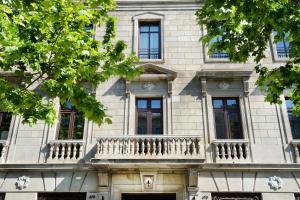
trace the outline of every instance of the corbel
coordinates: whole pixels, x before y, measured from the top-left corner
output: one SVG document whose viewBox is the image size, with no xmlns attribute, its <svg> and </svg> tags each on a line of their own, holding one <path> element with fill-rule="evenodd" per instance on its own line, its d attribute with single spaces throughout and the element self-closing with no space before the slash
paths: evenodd
<svg viewBox="0 0 300 200">
<path fill-rule="evenodd" d="M 168 91 L 168 96 L 171 96 L 172 94 L 172 81 L 170 80 L 169 79 L 167 84 L 169 85 L 167 85 Z"/>
<path fill-rule="evenodd" d="M 246 97 L 249 96 L 249 77 L 244 77 L 243 80 L 243 85 L 244 93 Z"/>
<path fill-rule="evenodd" d="M 207 82 L 206 78 L 201 78 L 201 90 L 202 96 L 205 96 L 203 97 L 207 96 Z"/>
<path fill-rule="evenodd" d="M 130 83 L 132 83 L 128 80 L 125 80 L 125 92 L 126 96 L 129 96 L 130 94 Z"/>
</svg>

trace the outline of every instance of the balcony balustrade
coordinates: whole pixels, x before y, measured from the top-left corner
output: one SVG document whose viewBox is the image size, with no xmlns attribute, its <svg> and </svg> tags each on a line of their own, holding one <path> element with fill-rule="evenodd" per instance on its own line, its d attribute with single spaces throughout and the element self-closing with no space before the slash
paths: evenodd
<svg viewBox="0 0 300 200">
<path fill-rule="evenodd" d="M 199 160 L 203 159 L 201 154 L 200 137 L 198 136 L 163 136 L 151 135 L 147 136 L 135 135 L 133 136 L 127 136 L 105 137 L 98 138 L 97 143 L 97 152 L 95 158 L 97 160 L 106 160 L 104 161 L 113 160 L 160 160 L 158 159 L 179 162 L 181 162 L 177 160 L 188 160 L 194 162 L 190 160 Z"/>
<path fill-rule="evenodd" d="M 294 155 L 294 162 L 296 163 L 300 163 L 300 140 L 292 140 L 291 145 L 294 152 L 293 151 Z"/>
<path fill-rule="evenodd" d="M 71 140 L 55 140 L 49 142 L 49 155 L 47 159 L 47 163 L 56 163 L 75 162 L 79 162 L 83 157 L 83 151 L 84 143 L 83 141 Z"/>
<path fill-rule="evenodd" d="M 216 162 L 235 163 L 246 162 L 250 162 L 250 158 L 248 150 L 248 140 L 232 139 L 224 139 L 222 140 L 215 140 L 213 143 L 214 148 L 215 160 Z"/>
<path fill-rule="evenodd" d="M 5 161 L 8 148 L 8 141 L 6 140 L 0 140 L 0 163 L 4 163 Z"/>
</svg>

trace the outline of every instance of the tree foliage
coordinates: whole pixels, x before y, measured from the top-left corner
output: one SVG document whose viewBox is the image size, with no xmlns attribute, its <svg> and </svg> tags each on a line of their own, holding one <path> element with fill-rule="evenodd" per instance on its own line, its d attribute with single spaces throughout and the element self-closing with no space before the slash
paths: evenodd
<svg viewBox="0 0 300 200">
<path fill-rule="evenodd" d="M 109 11 L 115 7 L 113 0 L 86 0 L 82 1 L 66 0 L 3 0 L 0 4 L 0 68 L 1 72 L 0 83 L 0 110 L 21 115 L 24 122 L 33 124 L 40 120 L 44 120 L 50 124 L 54 122 L 56 114 L 53 101 L 57 96 L 63 104 L 68 99 L 80 111 L 84 112 L 86 117 L 99 124 L 111 121 L 105 114 L 105 107 L 96 99 L 94 94 L 85 85 L 95 88 L 99 84 L 107 80 L 112 76 L 121 76 L 130 79 L 138 74 L 139 70 L 132 64 L 136 59 L 133 55 L 125 56 L 123 51 L 126 47 L 124 41 L 115 41 L 115 19 L 109 16 Z M 102 41 L 97 40 L 93 37 L 94 31 L 86 28 L 92 25 L 104 26 L 106 30 Z"/>
<path fill-rule="evenodd" d="M 233 62 L 245 62 L 251 57 L 257 62 L 256 70 L 260 75 L 257 82 L 258 86 L 266 92 L 266 100 L 272 103 L 281 103 L 279 98 L 285 89 L 291 89 L 290 97 L 294 104 L 294 113 L 300 112 L 300 69 L 299 65 L 300 61 L 300 0 L 245 0 L 241 1 L 237 0 L 205 0 L 204 6 L 198 10 L 196 14 L 199 25 L 204 26 L 207 30 L 207 34 L 200 39 L 208 46 L 210 40 L 218 36 L 222 37 L 221 41 L 215 43 L 210 46 L 210 53 L 218 50 L 223 51 L 228 53 L 230 58 Z M 265 51 L 269 45 L 270 37 L 273 32 L 277 32 L 273 42 L 283 41 L 285 33 L 289 33 L 286 39 L 290 44 L 289 53 L 289 59 L 286 64 L 276 68 L 263 66 L 260 64 L 265 55 Z"/>
</svg>

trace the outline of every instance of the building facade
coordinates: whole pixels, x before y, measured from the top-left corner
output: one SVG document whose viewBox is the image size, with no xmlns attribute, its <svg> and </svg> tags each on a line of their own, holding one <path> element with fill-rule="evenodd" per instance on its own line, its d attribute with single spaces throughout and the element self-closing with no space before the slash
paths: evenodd
<svg viewBox="0 0 300 200">
<path fill-rule="evenodd" d="M 21 123 L 20 117 L 1 112 L 0 119 L 1 145 L 0 190 L 0 199 L 11 200 L 86 200 L 163 200 L 291 200 L 300 199 L 300 139 L 300 118 L 291 114 L 292 103 L 288 98 L 288 93 L 282 95 L 283 105 L 272 105 L 264 101 L 264 96 L 255 85 L 257 75 L 254 71 L 255 62 L 250 59 L 247 63 L 235 64 L 230 62 L 226 53 L 218 52 L 209 55 L 207 49 L 198 40 L 206 31 L 196 23 L 195 11 L 201 6 L 201 2 L 196 0 L 177 0 L 173 1 L 159 0 L 123 0 L 118 2 L 118 8 L 110 14 L 118 18 L 117 29 L 117 38 L 125 41 L 128 45 L 127 54 L 135 52 L 140 59 L 139 65 L 144 68 L 144 73 L 139 77 L 131 81 L 115 77 L 94 89 L 96 96 L 107 108 L 107 113 L 114 122 L 110 125 L 105 124 L 100 127 L 87 120 L 71 104 L 61 105 L 57 102 L 60 122 L 53 126 L 49 126 L 41 122 L 32 127 Z M 265 53 L 264 66 L 278 66 L 288 60 L 288 43 L 284 41 L 274 44 L 270 35 L 270 44 Z M 99 27 L 95 27 L 95 39 L 101 39 L 103 32 Z"/>
</svg>

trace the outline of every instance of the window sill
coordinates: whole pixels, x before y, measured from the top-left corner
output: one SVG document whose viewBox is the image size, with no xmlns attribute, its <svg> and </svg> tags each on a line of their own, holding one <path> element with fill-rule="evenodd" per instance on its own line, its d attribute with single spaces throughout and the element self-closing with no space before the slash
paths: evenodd
<svg viewBox="0 0 300 200">
<path fill-rule="evenodd" d="M 228 58 L 209 58 L 209 57 L 205 59 L 205 63 L 231 63 L 230 59 Z"/>
<path fill-rule="evenodd" d="M 164 63 L 165 62 L 164 59 L 141 59 L 140 58 L 139 63 L 143 63 L 141 64 L 146 63 Z"/>
</svg>

